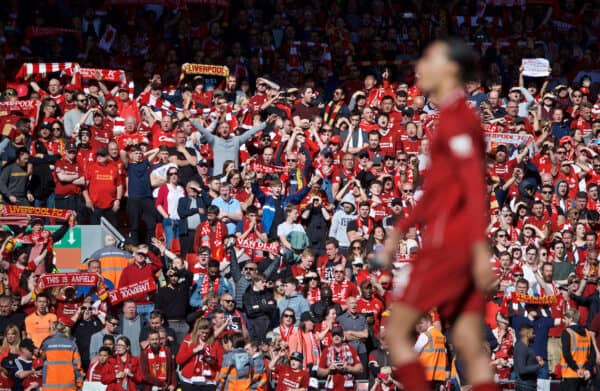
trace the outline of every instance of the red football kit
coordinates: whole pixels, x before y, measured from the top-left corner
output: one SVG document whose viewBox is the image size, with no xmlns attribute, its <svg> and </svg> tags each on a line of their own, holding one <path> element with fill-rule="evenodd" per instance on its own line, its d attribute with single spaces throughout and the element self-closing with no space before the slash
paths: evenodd
<svg viewBox="0 0 600 391">
<path fill-rule="evenodd" d="M 452 319 L 462 312 L 482 312 L 484 308 L 484 295 L 475 289 L 471 268 L 471 248 L 476 241 L 484 241 L 487 222 L 487 211 L 483 162 L 484 148 L 483 133 L 478 117 L 466 103 L 463 92 L 457 89 L 441 102 L 439 122 L 436 134 L 431 141 L 431 158 L 429 174 L 424 184 L 424 195 L 407 218 L 399 220 L 398 229 L 405 233 L 408 228 L 420 224 L 426 227 L 422 249 L 418 255 L 418 259 L 414 264 L 407 283 L 394 285 L 394 300 L 425 312 L 437 307 L 443 319 Z M 445 289 L 435 289 L 441 286 Z"/>
</svg>

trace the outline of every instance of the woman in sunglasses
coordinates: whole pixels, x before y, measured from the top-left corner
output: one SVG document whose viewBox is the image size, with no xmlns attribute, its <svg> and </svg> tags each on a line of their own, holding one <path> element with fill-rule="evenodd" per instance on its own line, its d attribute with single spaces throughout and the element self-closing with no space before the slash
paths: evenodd
<svg viewBox="0 0 600 391">
<path fill-rule="evenodd" d="M 321 300 L 320 289 L 320 280 L 318 275 L 315 271 L 311 271 L 305 274 L 303 279 L 304 285 L 303 290 L 306 298 L 310 305 L 317 303 Z"/>
</svg>

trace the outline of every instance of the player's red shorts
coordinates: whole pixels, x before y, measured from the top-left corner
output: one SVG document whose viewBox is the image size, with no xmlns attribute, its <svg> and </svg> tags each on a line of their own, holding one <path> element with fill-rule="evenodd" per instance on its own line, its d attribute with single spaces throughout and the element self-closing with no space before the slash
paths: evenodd
<svg viewBox="0 0 600 391">
<path fill-rule="evenodd" d="M 406 272 L 408 276 L 402 275 L 394 281 L 394 301 L 420 310 L 424 313 L 435 307 L 438 311 L 442 319 L 453 321 L 459 314 L 476 312 L 483 314 L 485 307 L 485 296 L 474 286 L 471 267 L 471 256 L 466 250 L 470 246 L 465 246 L 460 250 L 423 248 L 419 253 L 414 263 L 410 266 L 411 270 Z"/>
</svg>

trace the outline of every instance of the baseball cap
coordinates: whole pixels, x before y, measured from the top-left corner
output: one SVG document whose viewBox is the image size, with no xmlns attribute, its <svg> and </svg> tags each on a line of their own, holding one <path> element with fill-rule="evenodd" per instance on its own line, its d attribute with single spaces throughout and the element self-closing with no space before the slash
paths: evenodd
<svg viewBox="0 0 600 391">
<path fill-rule="evenodd" d="M 344 333 L 344 330 L 342 325 L 338 323 L 337 323 L 332 327 L 331 331 L 331 335 L 338 335 L 343 337 Z"/>
<path fill-rule="evenodd" d="M 358 154 L 358 157 L 361 158 L 367 157 L 367 158 L 369 157 L 369 153 L 365 150 L 361 150 Z"/>
<path fill-rule="evenodd" d="M 207 167 L 209 166 L 208 161 L 204 160 L 199 160 L 201 161 L 198 161 L 197 165 L 199 166 L 203 166 Z"/>
<path fill-rule="evenodd" d="M 303 360 L 303 354 L 299 352 L 292 352 L 290 355 L 289 359 L 292 360 L 294 360 L 302 362 Z"/>
<path fill-rule="evenodd" d="M 521 93 L 521 91 L 520 87 L 512 87 L 509 92 L 517 92 Z"/>
<path fill-rule="evenodd" d="M 106 148 L 99 148 L 96 153 L 96 156 L 104 156 L 104 157 L 108 156 L 108 152 Z"/>
<path fill-rule="evenodd" d="M 338 136 L 332 136 L 330 139 L 330 143 L 335 144 L 340 144 L 341 142 L 341 138 Z"/>
<path fill-rule="evenodd" d="M 73 142 L 67 142 L 65 150 L 68 151 L 76 151 L 77 149 L 77 147 L 75 143 Z"/>
<path fill-rule="evenodd" d="M 402 202 L 401 198 L 394 198 L 391 202 L 391 206 L 394 206 L 398 205 L 402 206 Z"/>
<path fill-rule="evenodd" d="M 307 321 L 309 320 L 315 322 L 315 318 L 314 317 L 311 313 L 310 311 L 306 311 L 301 314 L 300 322 L 301 321 Z"/>
<path fill-rule="evenodd" d="M 543 97 L 543 99 L 549 99 L 556 100 L 556 96 L 554 94 L 550 93 L 545 93 Z"/>
</svg>

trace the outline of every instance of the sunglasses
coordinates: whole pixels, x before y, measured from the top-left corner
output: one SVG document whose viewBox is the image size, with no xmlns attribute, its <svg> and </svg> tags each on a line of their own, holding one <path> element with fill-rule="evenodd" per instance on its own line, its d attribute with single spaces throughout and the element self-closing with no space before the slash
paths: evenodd
<svg viewBox="0 0 600 391">
<path fill-rule="evenodd" d="M 228 304 L 234 303 L 234 300 L 221 300 L 225 303 L 229 303 Z"/>
<path fill-rule="evenodd" d="M 286 318 L 292 318 L 295 316 L 292 314 L 284 314 L 283 317 Z"/>
<path fill-rule="evenodd" d="M 341 270 L 334 270 L 334 273 L 342 273 L 345 271 Z"/>
<path fill-rule="evenodd" d="M 362 250 L 362 247 L 360 246 L 353 246 L 352 249 L 355 250 Z"/>
<path fill-rule="evenodd" d="M 295 159 L 289 159 L 286 161 L 291 162 L 297 162 L 297 160 Z"/>
<path fill-rule="evenodd" d="M 61 131 L 63 129 L 60 127 L 52 127 L 52 130 L 57 130 Z"/>
<path fill-rule="evenodd" d="M 111 325 L 116 327 L 120 324 L 119 323 L 111 322 L 108 323 Z"/>
<path fill-rule="evenodd" d="M 522 277 L 525 275 L 522 273 L 514 273 L 513 275 L 516 277 Z"/>
<path fill-rule="evenodd" d="M 169 176 L 178 175 L 178 172 L 170 172 L 166 174 Z"/>
<path fill-rule="evenodd" d="M 80 308 L 84 311 L 92 310 L 91 309 L 91 307 L 83 306 Z"/>
<path fill-rule="evenodd" d="M 255 271 L 258 269 L 254 268 L 244 267 L 243 270 L 246 271 Z"/>
<path fill-rule="evenodd" d="M 505 234 L 501 234 L 501 235 L 496 236 L 499 238 L 506 238 L 506 235 Z"/>
<path fill-rule="evenodd" d="M 542 194 L 546 194 L 547 195 L 548 194 L 552 194 L 554 192 L 550 191 L 542 191 Z"/>
<path fill-rule="evenodd" d="M 413 190 L 407 189 L 403 189 L 402 192 L 405 193 L 413 193 Z"/>
<path fill-rule="evenodd" d="M 280 288 L 284 286 L 281 284 L 277 285 L 275 285 L 275 288 Z"/>
<path fill-rule="evenodd" d="M 76 101 L 84 103 L 82 102 L 88 102 L 88 99 L 79 99 Z"/>
<path fill-rule="evenodd" d="M 114 108 L 118 106 L 114 104 L 110 104 L 105 107 L 110 108 Z"/>
</svg>

